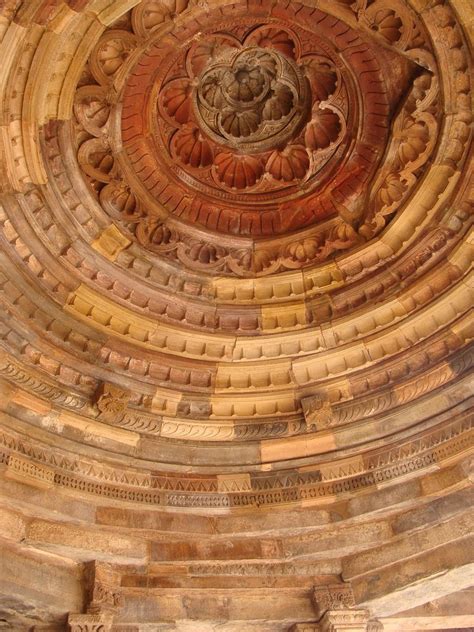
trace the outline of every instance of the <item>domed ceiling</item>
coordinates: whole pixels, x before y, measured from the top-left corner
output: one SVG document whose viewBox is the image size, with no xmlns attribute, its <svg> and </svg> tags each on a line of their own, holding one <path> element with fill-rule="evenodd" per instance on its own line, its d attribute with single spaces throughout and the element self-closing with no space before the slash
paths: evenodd
<svg viewBox="0 0 474 632">
<path fill-rule="evenodd" d="M 471 438 L 472 242 L 471 62 L 472 11 L 464 0 L 8 0 L 1 5 L 0 285 L 1 289 L 0 362 L 4 528 L 0 529 L 11 580 L 0 587 L 0 615 L 14 630 L 67 629 L 82 631 L 217 630 L 343 630 L 324 612 L 351 612 L 355 630 L 396 629 L 394 615 L 451 597 L 472 585 L 465 559 L 454 552 L 469 549 L 466 510 Z"/>
</svg>

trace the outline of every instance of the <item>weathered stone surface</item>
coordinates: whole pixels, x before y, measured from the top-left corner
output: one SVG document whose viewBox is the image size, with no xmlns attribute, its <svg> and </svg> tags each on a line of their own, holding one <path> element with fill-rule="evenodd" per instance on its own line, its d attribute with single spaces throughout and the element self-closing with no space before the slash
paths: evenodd
<svg viewBox="0 0 474 632">
<path fill-rule="evenodd" d="M 16 631 L 145 632 L 249 632 L 326 631 L 474 627 L 464 592 L 471 583 L 473 302 L 472 6 L 459 0 L 5 0 L 0 3 L 0 531 L 3 570 L 0 582 L 0 625 Z M 351 598 L 339 603 L 330 590 L 342 585 Z"/>
</svg>

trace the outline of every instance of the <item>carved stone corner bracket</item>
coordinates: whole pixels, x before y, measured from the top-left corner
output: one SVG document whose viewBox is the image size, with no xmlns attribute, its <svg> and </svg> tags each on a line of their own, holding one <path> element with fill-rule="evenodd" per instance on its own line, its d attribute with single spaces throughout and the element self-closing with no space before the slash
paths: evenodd
<svg viewBox="0 0 474 632">
<path fill-rule="evenodd" d="M 369 622 L 370 614 L 368 610 L 355 608 L 355 598 L 351 587 L 349 583 L 337 583 L 324 586 L 315 586 L 312 597 L 315 610 L 319 619 L 318 624 L 318 628 L 319 632 L 340 632 L 344 631 L 361 632 L 380 630 L 380 628 L 373 628 L 372 622 Z"/>
<path fill-rule="evenodd" d="M 130 400 L 131 395 L 130 391 L 121 388 L 113 384 L 107 383 L 102 383 L 96 392 L 94 397 L 95 403 L 99 412 L 99 417 L 106 419 L 113 417 L 120 416 L 124 413 Z"/>
<path fill-rule="evenodd" d="M 311 432 L 330 427 L 334 424 L 334 413 L 330 402 L 326 394 L 319 394 L 306 397 L 301 400 L 307 431 Z"/>
<path fill-rule="evenodd" d="M 108 613 L 104 614 L 70 614 L 68 618 L 68 623 L 70 632 L 110 632 L 112 625 L 113 615 Z"/>
<path fill-rule="evenodd" d="M 85 571 L 84 575 L 86 582 L 87 589 L 86 593 L 88 605 L 87 610 L 87 614 L 112 616 L 117 612 L 115 611 L 123 605 L 123 599 L 120 590 L 120 574 L 115 571 L 111 566 L 106 563 L 94 561 L 85 564 Z"/>
<path fill-rule="evenodd" d="M 355 607 L 355 601 L 353 592 L 350 583 L 335 583 L 321 586 L 315 586 L 313 590 L 312 599 L 317 616 L 321 618 L 326 611 L 341 610 L 347 610 Z"/>
</svg>

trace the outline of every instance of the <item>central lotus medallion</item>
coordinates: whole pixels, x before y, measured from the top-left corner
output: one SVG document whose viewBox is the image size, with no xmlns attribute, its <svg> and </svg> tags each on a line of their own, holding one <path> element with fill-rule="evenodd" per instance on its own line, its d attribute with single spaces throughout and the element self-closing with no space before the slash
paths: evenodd
<svg viewBox="0 0 474 632">
<path fill-rule="evenodd" d="M 201 128 L 215 141 L 246 153 L 257 153 L 283 144 L 293 137 L 308 116 L 310 103 L 307 81 L 295 63 L 278 51 L 254 46 L 241 50 L 229 46 L 208 62 L 201 75 L 193 94 L 193 100 L 196 116 Z"/>
</svg>

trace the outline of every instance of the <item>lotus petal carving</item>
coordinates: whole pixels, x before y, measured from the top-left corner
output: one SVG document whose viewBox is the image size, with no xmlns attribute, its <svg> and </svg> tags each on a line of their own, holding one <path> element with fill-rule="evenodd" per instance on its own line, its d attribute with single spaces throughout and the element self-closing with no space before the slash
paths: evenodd
<svg viewBox="0 0 474 632">
<path fill-rule="evenodd" d="M 183 124 L 189 121 L 191 110 L 191 102 L 190 98 L 191 92 L 191 86 L 188 79 L 173 81 L 163 93 L 163 105 L 167 113 L 175 120 L 179 123 Z"/>
<path fill-rule="evenodd" d="M 265 28 L 257 31 L 249 40 L 263 48 L 272 48 L 277 50 L 287 56 L 294 59 L 295 57 L 295 43 L 285 30 L 273 28 Z"/>
<path fill-rule="evenodd" d="M 105 186 L 100 193 L 100 200 L 102 205 L 114 216 L 126 221 L 137 221 L 141 218 L 142 214 L 139 209 L 139 205 L 135 196 L 131 191 L 129 187 L 122 184 L 114 182 Z"/>
<path fill-rule="evenodd" d="M 402 182 L 397 174 L 392 173 L 387 176 L 383 185 L 378 192 L 377 197 L 379 203 L 381 207 L 389 207 L 395 202 L 401 201 L 406 189 L 406 185 Z"/>
<path fill-rule="evenodd" d="M 249 136 L 258 129 L 260 121 L 258 113 L 253 111 L 238 112 L 233 110 L 225 110 L 221 116 L 221 124 L 223 129 L 229 134 L 237 138 L 245 137 Z"/>
<path fill-rule="evenodd" d="M 337 248 L 344 249 L 348 248 L 358 241 L 358 236 L 354 229 L 350 225 L 345 222 L 341 221 L 331 230 L 329 237 L 329 241 L 333 243 Z"/>
<path fill-rule="evenodd" d="M 177 236 L 176 233 L 159 219 L 149 219 L 148 221 L 140 222 L 137 227 L 136 234 L 138 239 L 143 243 L 159 248 L 159 247 L 167 249 L 175 244 L 177 240 Z"/>
<path fill-rule="evenodd" d="M 204 264 L 211 264 L 220 260 L 225 253 L 224 249 L 213 244 L 197 242 L 191 246 L 188 252 L 189 258 L 197 262 Z"/>
<path fill-rule="evenodd" d="M 429 143 L 429 130 L 426 124 L 422 121 L 417 121 L 410 117 L 407 121 L 401 135 L 403 140 L 399 148 L 399 155 L 401 160 L 404 165 L 417 159 L 420 155 L 424 153 Z"/>
<path fill-rule="evenodd" d="M 316 150 L 326 148 L 336 141 L 341 131 L 341 123 L 337 114 L 331 110 L 325 108 L 317 110 L 314 114 L 312 119 L 306 128 L 305 135 L 305 144 L 311 149 Z"/>
<path fill-rule="evenodd" d="M 304 177 L 309 167 L 309 159 L 308 154 L 305 148 L 301 146 L 290 146 L 281 151 L 277 151 L 273 152 L 267 162 L 266 169 L 275 179 L 282 181 L 289 182 L 296 179 L 300 179 Z"/>
<path fill-rule="evenodd" d="M 88 132 L 95 136 L 99 136 L 102 132 L 108 120 L 110 113 L 110 106 L 107 102 L 105 89 L 98 86 L 83 86 L 77 91 L 74 109 L 77 118 Z"/>
<path fill-rule="evenodd" d="M 244 189 L 254 185 L 263 176 L 263 166 L 261 161 L 257 158 L 253 156 L 238 155 L 230 153 L 219 153 L 215 159 L 218 179 L 229 188 Z"/>
<path fill-rule="evenodd" d="M 325 101 L 335 92 L 338 81 L 338 77 L 335 68 L 329 59 L 317 58 L 311 58 L 305 62 L 306 75 L 310 83 L 312 93 L 314 101 Z"/>
<path fill-rule="evenodd" d="M 189 0 L 146 0 L 138 5 L 134 10 L 132 14 L 132 20 L 136 31 L 143 35 L 148 33 L 161 24 L 167 19 L 174 17 L 185 10 L 189 4 Z"/>
<path fill-rule="evenodd" d="M 111 179 L 111 173 L 114 166 L 114 159 L 108 146 L 104 145 L 100 139 L 92 139 L 85 142 L 80 148 L 78 155 L 78 160 L 82 167 L 87 174 L 101 182 L 108 183 Z"/>
<path fill-rule="evenodd" d="M 310 104 L 307 82 L 296 63 L 288 59 L 278 51 L 251 46 L 243 49 L 228 49 L 208 61 L 192 94 L 194 114 L 198 124 L 212 139 L 243 152 L 254 154 L 283 145 L 300 129 Z"/>
<path fill-rule="evenodd" d="M 213 160 L 213 152 L 210 143 L 202 135 L 196 127 L 184 127 L 177 132 L 174 138 L 174 144 L 176 153 L 183 162 L 194 168 L 202 168 L 210 166 Z"/>
<path fill-rule="evenodd" d="M 289 245 L 287 249 L 287 254 L 290 258 L 300 262 L 306 262 L 314 260 L 318 253 L 318 252 L 324 241 L 321 234 L 316 236 L 317 237 L 304 239 L 303 241 L 296 241 Z"/>
<path fill-rule="evenodd" d="M 250 67 L 244 66 L 233 71 L 227 72 L 224 78 L 225 91 L 230 98 L 236 101 L 249 102 L 257 98 L 263 91 L 265 84 L 265 79 L 261 71 L 258 67 Z"/>
<path fill-rule="evenodd" d="M 259 273 L 269 268 L 274 262 L 269 252 L 266 250 L 243 249 L 234 253 L 239 266 L 243 270 L 251 272 Z"/>
<path fill-rule="evenodd" d="M 294 101 L 292 92 L 284 83 L 276 87 L 273 97 L 266 101 L 262 114 L 263 120 L 270 120 L 277 121 L 290 113 L 293 107 L 293 103 Z"/>
<path fill-rule="evenodd" d="M 277 72 L 277 65 L 274 56 L 262 49 L 260 50 L 256 50 L 253 52 L 254 62 L 257 65 L 266 73 L 271 77 L 276 76 Z"/>
<path fill-rule="evenodd" d="M 377 11 L 369 21 L 369 25 L 372 30 L 375 31 L 390 43 L 393 44 L 399 40 L 402 33 L 403 23 L 394 10 L 385 8 Z"/>
<path fill-rule="evenodd" d="M 94 65 L 99 80 L 102 79 L 101 74 L 108 78 L 112 78 L 122 66 L 130 54 L 134 44 L 134 38 L 127 32 L 118 31 L 111 31 L 109 35 L 100 40 L 96 48 L 94 58 Z"/>
<path fill-rule="evenodd" d="M 210 107 L 215 109 L 219 109 L 223 106 L 225 102 L 224 97 L 222 91 L 222 86 L 220 78 L 218 75 L 209 75 L 203 83 L 201 90 L 203 97 L 206 102 Z"/>
<path fill-rule="evenodd" d="M 218 36 L 202 41 L 191 51 L 191 58 L 190 63 L 192 72 L 195 76 L 199 75 L 210 60 L 215 58 L 218 54 L 223 52 L 227 48 L 236 48 L 239 44 L 230 38 Z"/>
</svg>

